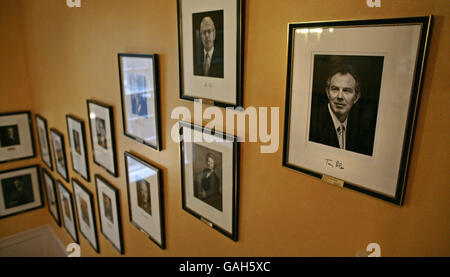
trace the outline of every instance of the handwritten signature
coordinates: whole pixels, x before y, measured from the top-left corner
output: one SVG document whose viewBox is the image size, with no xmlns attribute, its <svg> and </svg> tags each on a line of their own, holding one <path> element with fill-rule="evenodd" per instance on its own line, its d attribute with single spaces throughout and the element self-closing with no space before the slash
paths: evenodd
<svg viewBox="0 0 450 277">
<path fill-rule="evenodd" d="M 344 167 L 343 163 L 337 160 L 335 161 L 331 159 L 325 159 L 326 163 L 326 166 L 328 166 L 332 168 L 343 169 L 344 169 Z"/>
<path fill-rule="evenodd" d="M 213 87 L 212 83 L 208 82 L 205 82 L 203 86 L 203 87 L 208 88 L 213 88 Z"/>
</svg>

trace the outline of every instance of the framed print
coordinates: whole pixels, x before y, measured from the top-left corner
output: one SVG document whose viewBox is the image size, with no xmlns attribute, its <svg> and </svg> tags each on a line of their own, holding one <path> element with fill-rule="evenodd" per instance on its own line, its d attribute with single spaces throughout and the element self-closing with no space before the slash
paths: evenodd
<svg viewBox="0 0 450 277">
<path fill-rule="evenodd" d="M 7 162 L 15 160 L 31 158 L 35 156 L 34 141 L 32 127 L 31 114 L 28 110 L 24 112 L 6 113 L 0 113 L 0 163 Z"/>
<path fill-rule="evenodd" d="M 124 254 L 121 229 L 121 219 L 120 210 L 119 195 L 119 191 L 107 181 L 100 176 L 95 174 L 95 178 L 97 193 L 97 200 L 99 212 L 101 232 L 112 244 L 115 249 L 121 254 Z"/>
<path fill-rule="evenodd" d="M 319 178 L 327 182 L 359 191 L 399 205 L 402 205 L 420 95 L 422 74 L 424 65 L 432 16 L 426 17 L 369 20 L 296 23 L 289 24 L 289 39 L 283 165 Z"/>
<path fill-rule="evenodd" d="M 147 234 L 149 238 L 157 244 L 160 248 L 165 249 L 164 218 L 164 212 L 161 170 L 147 162 L 128 152 L 125 152 L 125 160 L 127 181 L 130 222 L 137 228 Z"/>
<path fill-rule="evenodd" d="M 104 168 L 109 173 L 115 177 L 118 177 L 116 157 L 115 141 L 114 137 L 113 110 L 112 106 L 105 105 L 93 100 L 87 100 L 88 113 L 91 138 L 91 142 L 93 154 L 93 159 L 96 164 Z"/>
<path fill-rule="evenodd" d="M 87 181 L 89 182 L 90 178 L 88 162 L 87 153 L 85 129 L 84 122 L 76 117 L 71 115 L 67 115 L 66 118 L 70 149 L 73 170 L 76 172 Z"/>
<path fill-rule="evenodd" d="M 73 206 L 72 194 L 63 184 L 63 183 L 58 180 L 57 182 L 58 186 L 59 198 L 61 204 L 63 221 L 64 221 L 64 227 L 69 234 L 76 243 L 79 243 L 74 209 Z"/>
<path fill-rule="evenodd" d="M 50 213 L 58 225 L 59 226 L 61 226 L 60 214 L 59 209 L 59 204 L 58 200 L 56 187 L 54 179 L 48 171 L 44 169 L 42 169 L 45 188 L 47 199 L 48 209 Z"/>
<path fill-rule="evenodd" d="M 38 165 L 9 170 L 0 172 L 0 218 L 6 217 L 43 207 L 42 193 L 40 183 L 40 178 Z"/>
<path fill-rule="evenodd" d="M 180 142 L 180 152 L 182 176 L 182 201 L 183 209 L 190 213 L 212 227 L 233 240 L 238 241 L 238 202 L 239 180 L 239 144 L 236 137 L 216 132 L 206 128 L 188 123 L 180 122 L 180 133 L 182 138 Z M 198 141 L 197 137 L 204 137 Z"/>
<path fill-rule="evenodd" d="M 43 117 L 39 115 L 35 115 L 36 126 L 40 148 L 41 158 L 45 165 L 51 170 L 53 170 L 53 165 L 51 153 L 49 140 L 48 133 L 47 121 Z"/>
<path fill-rule="evenodd" d="M 129 54 L 118 54 L 120 84 L 124 134 L 129 137 L 139 142 L 149 146 L 157 150 L 161 150 L 160 122 L 159 91 L 158 56 L 155 54 L 151 55 Z"/>
<path fill-rule="evenodd" d="M 244 1 L 240 0 L 178 0 L 179 67 L 180 83 L 180 98 L 188 100 L 203 99 L 216 105 L 225 107 L 242 105 L 243 78 L 244 20 Z"/>
<path fill-rule="evenodd" d="M 72 183 L 75 201 L 75 205 L 77 210 L 79 228 L 81 233 L 88 241 L 94 250 L 99 254 L 99 249 L 96 222 L 94 209 L 94 205 L 93 196 L 91 192 L 76 179 L 72 178 Z"/>
<path fill-rule="evenodd" d="M 51 127 L 50 131 L 52 140 L 53 148 L 53 152 L 55 160 L 55 164 L 56 170 L 60 176 L 64 178 L 67 181 L 69 181 L 67 162 L 66 155 L 64 140 L 64 137 L 62 133 Z"/>
</svg>

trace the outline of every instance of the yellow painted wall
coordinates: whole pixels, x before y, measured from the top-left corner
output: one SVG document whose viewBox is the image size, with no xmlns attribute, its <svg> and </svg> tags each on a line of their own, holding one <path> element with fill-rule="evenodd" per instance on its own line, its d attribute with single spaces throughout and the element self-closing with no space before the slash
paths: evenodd
<svg viewBox="0 0 450 277">
<path fill-rule="evenodd" d="M 240 206 L 239 217 L 239 242 L 234 242 L 208 227 L 182 209 L 179 157 L 179 146 L 170 139 L 171 127 L 177 122 L 169 117 L 175 106 L 186 106 L 192 109 L 193 103 L 179 99 L 177 17 L 175 0 L 81 0 L 83 7 L 69 9 L 64 1 L 46 0 L 1 0 L 2 9 L 6 7 L 7 18 L 2 18 L 2 36 L 24 45 L 14 49 L 6 58 L 21 65 L 11 72 L 1 69 L 5 76 L 23 81 L 21 92 L 32 97 L 32 103 L 24 103 L 46 118 L 49 125 L 63 132 L 68 146 L 65 115 L 71 113 L 87 121 L 86 99 L 95 99 L 113 105 L 118 149 L 119 178 L 113 177 L 93 163 L 88 139 L 89 164 L 92 176 L 98 172 L 120 190 L 125 254 L 129 256 L 355 256 L 356 251 L 365 249 L 368 243 L 375 242 L 380 243 L 382 256 L 450 256 L 450 246 L 449 125 L 449 35 L 449 6 L 446 0 L 382 1 L 382 8 L 368 8 L 363 0 L 246 0 L 245 69 L 244 106 L 280 106 L 280 126 L 284 126 L 284 110 L 286 75 L 287 24 L 291 22 L 401 17 L 434 14 L 435 21 L 423 86 L 423 94 L 417 126 L 404 206 L 400 207 L 355 191 L 330 186 L 314 178 L 281 166 L 283 144 L 275 154 L 259 154 L 259 144 L 245 143 L 241 150 Z M 163 151 L 157 152 L 123 136 L 117 58 L 118 53 L 156 53 L 160 55 L 161 108 Z M 129 223 L 123 151 L 136 151 L 163 170 L 167 250 L 162 250 Z M 28 218 L 23 215 L 0 221 L 0 231 L 7 227 L 18 231 Z M 99 233 L 101 256 L 119 256 L 110 243 Z M 97 256 L 81 234 L 80 241 L 83 256 Z M 72 240 L 65 230 L 51 223 L 65 244 Z M 48 213 L 35 212 L 41 222 L 52 222 Z M 21 100 L 17 95 L 6 97 L 21 108 Z M 14 25 L 18 32 L 8 32 L 3 29 L 5 23 Z M 94 193 L 96 184 L 81 181 Z M 80 178 L 70 169 L 70 176 Z M 10 14 L 16 12 L 21 21 Z M 280 127 L 280 143 L 284 133 Z M 7 89 L 15 86 L 9 83 Z"/>
</svg>

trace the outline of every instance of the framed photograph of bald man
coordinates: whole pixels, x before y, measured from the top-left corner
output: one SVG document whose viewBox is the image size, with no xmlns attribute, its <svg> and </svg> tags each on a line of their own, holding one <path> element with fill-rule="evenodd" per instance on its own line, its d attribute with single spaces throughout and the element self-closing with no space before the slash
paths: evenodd
<svg viewBox="0 0 450 277">
<path fill-rule="evenodd" d="M 193 101 L 200 99 L 212 104 L 225 107 L 242 105 L 243 56 L 243 25 L 244 1 L 240 0 L 178 0 L 179 52 L 180 86 L 180 98 Z"/>
<path fill-rule="evenodd" d="M 399 205 L 403 204 L 408 169 L 421 90 L 421 83 L 432 16 L 421 17 L 368 20 L 299 23 L 291 23 L 288 27 L 288 56 L 283 165 L 289 168 L 320 178 L 324 181 L 338 186 L 352 189 Z"/>
</svg>

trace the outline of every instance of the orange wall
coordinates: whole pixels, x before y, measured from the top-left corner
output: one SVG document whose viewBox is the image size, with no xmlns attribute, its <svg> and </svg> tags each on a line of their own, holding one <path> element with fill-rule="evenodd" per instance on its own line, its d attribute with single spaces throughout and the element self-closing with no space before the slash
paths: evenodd
<svg viewBox="0 0 450 277">
<path fill-rule="evenodd" d="M 87 121 L 86 99 L 96 99 L 112 105 L 114 109 L 118 155 L 119 178 L 113 177 L 93 163 L 88 140 L 89 163 L 92 175 L 99 173 L 120 189 L 125 254 L 129 256 L 353 256 L 372 242 L 380 243 L 382 256 L 449 256 L 450 252 L 449 151 L 449 108 L 448 80 L 449 8 L 446 0 L 382 1 L 382 8 L 368 8 L 363 0 L 281 0 L 247 0 L 245 48 L 245 71 L 244 100 L 245 106 L 280 106 L 280 126 L 283 126 L 286 76 L 286 29 L 289 22 L 400 17 L 434 14 L 435 22 L 423 87 L 423 94 L 417 126 L 404 207 L 400 207 L 355 191 L 330 186 L 314 178 L 281 166 L 283 144 L 275 154 L 259 154 L 259 144 L 245 143 L 241 150 L 240 206 L 239 217 L 239 242 L 234 242 L 208 227 L 183 210 L 181 206 L 181 189 L 178 145 L 170 139 L 171 127 L 177 122 L 169 117 L 172 109 L 177 106 L 193 107 L 192 102 L 179 100 L 177 25 L 176 0 L 82 0 L 82 7 L 69 9 L 64 1 L 44 0 L 20 0 L 20 12 L 23 23 L 23 32 L 8 34 L 13 39 L 26 41 L 24 52 L 29 74 L 29 91 L 33 98 L 33 111 L 47 118 L 48 124 L 64 133 L 67 144 L 65 115 L 71 113 Z M 117 58 L 118 53 L 156 53 L 160 55 L 161 112 L 164 151 L 157 152 L 123 136 Z M 123 151 L 136 151 L 161 168 L 163 172 L 167 250 L 161 250 L 129 223 Z M 99 233 L 101 256 L 119 256 L 109 242 Z M 81 234 L 80 241 L 83 256 L 97 256 Z M 52 224 L 64 243 L 72 242 L 67 231 Z M 11 225 L 21 225 L 24 218 L 17 216 L 10 220 Z M 6 7 L 17 12 L 14 0 L 5 0 Z M 83 182 L 93 193 L 96 184 Z M 51 221 L 47 212 L 41 216 L 43 222 Z M 12 16 L 2 20 L 19 24 Z M 23 55 L 11 58 L 23 62 Z M 80 178 L 70 169 L 70 176 Z M 280 127 L 280 143 L 284 133 Z M 0 221 L 0 229 L 4 229 L 5 223 Z M 18 68 L 19 78 L 24 69 Z"/>
</svg>

